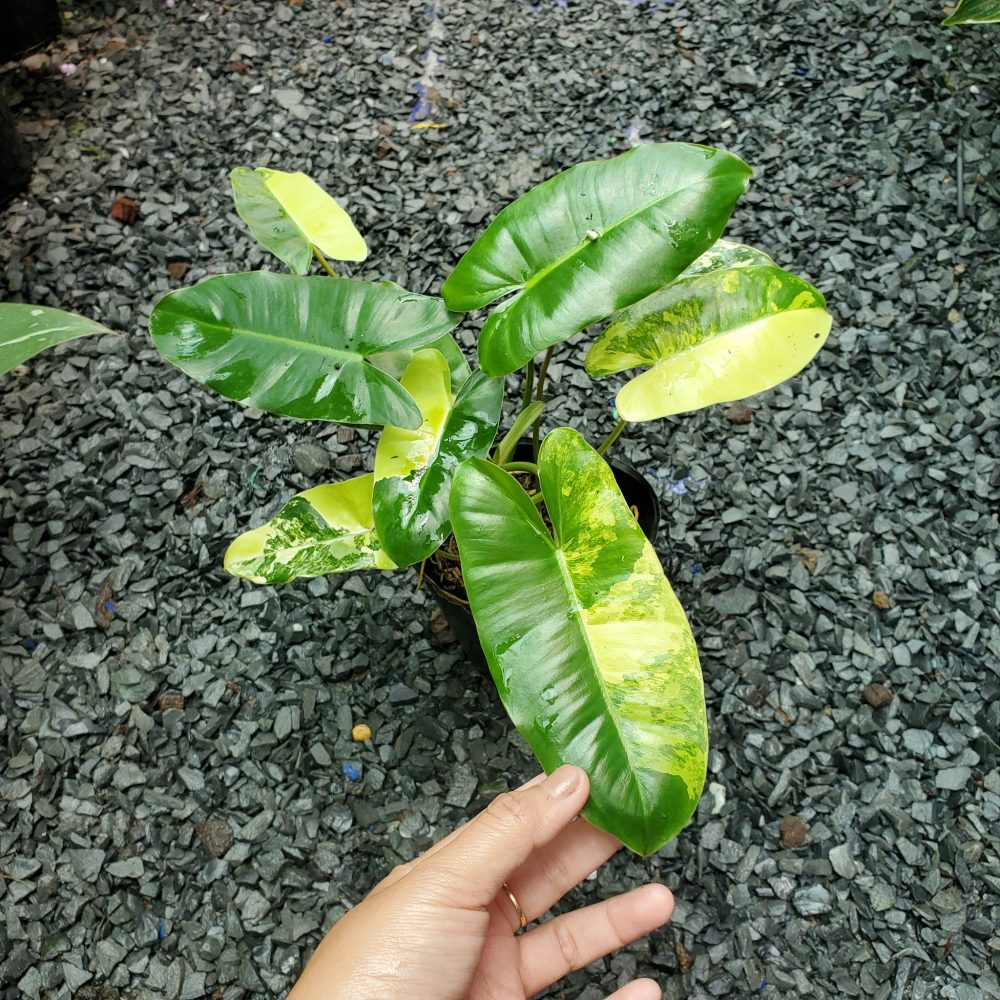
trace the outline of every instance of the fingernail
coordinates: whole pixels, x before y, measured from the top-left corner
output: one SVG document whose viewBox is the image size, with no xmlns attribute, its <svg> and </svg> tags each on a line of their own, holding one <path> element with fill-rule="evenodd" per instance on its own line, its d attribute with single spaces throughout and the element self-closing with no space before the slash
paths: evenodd
<svg viewBox="0 0 1000 1000">
<path fill-rule="evenodd" d="M 567 764 L 561 766 L 549 775 L 545 783 L 546 790 L 554 798 L 561 798 L 566 797 L 570 794 L 579 786 L 582 772 L 574 765 Z"/>
</svg>

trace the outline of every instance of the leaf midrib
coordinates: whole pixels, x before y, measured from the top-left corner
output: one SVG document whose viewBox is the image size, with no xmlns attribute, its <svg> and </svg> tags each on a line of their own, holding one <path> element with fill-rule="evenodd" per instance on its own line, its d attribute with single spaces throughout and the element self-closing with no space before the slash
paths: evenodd
<svg viewBox="0 0 1000 1000">
<path fill-rule="evenodd" d="M 257 555 L 243 561 L 243 565 L 252 566 L 265 560 L 269 557 L 273 557 L 275 563 L 282 566 L 288 565 L 296 555 L 312 551 L 332 548 L 347 539 L 355 539 L 369 534 L 377 544 L 377 550 L 372 550 L 372 555 L 377 557 L 378 552 L 384 552 L 373 528 L 361 527 L 355 530 L 345 528 L 338 534 L 332 537 L 320 540 L 307 540 L 295 545 L 288 545 L 268 551 L 262 551 Z M 290 554 L 287 559 L 277 559 L 278 553 L 285 554 Z M 266 577 L 259 577 L 267 583 Z M 260 527 L 267 527 L 269 523 Z"/>
<path fill-rule="evenodd" d="M 529 291 L 550 273 L 572 258 L 588 245 L 595 244 L 624 224 L 647 211 L 655 206 L 666 203 L 680 195 L 704 182 L 707 177 L 703 177 L 700 182 L 688 184 L 683 187 L 676 189 L 669 194 L 649 201 L 625 215 L 599 234 L 597 240 L 591 240 L 585 236 L 583 241 L 578 242 L 566 253 L 552 262 L 530 277 L 521 287 L 519 295 Z"/>
<path fill-rule="evenodd" d="M 718 340 L 724 340 L 728 338 L 737 338 L 754 326 L 764 330 L 769 323 L 775 322 L 788 316 L 793 313 L 810 311 L 826 313 L 825 309 L 815 306 L 811 306 L 800 309 L 791 309 L 779 311 L 707 336 L 696 344 L 692 344 L 666 355 L 662 355 L 654 360 L 645 363 L 646 370 L 651 370 L 670 363 L 701 348 Z M 630 369 L 644 366 L 640 364 L 629 366 Z"/>
<path fill-rule="evenodd" d="M 582 618 L 582 604 L 577 593 L 561 547 L 549 536 L 552 543 L 554 557 L 568 595 L 572 601 L 572 617 L 578 624 L 596 679 L 607 709 L 606 714 L 611 720 L 628 764 L 628 775 L 636 790 L 640 801 L 645 807 L 649 806 L 642 786 L 637 777 L 637 768 L 630 754 L 628 744 L 621 731 L 607 686 L 598 666 L 600 660 L 594 650 L 587 627 Z"/>
<path fill-rule="evenodd" d="M 195 323 L 200 327 L 225 334 L 229 333 L 235 336 L 244 336 L 277 343 L 294 345 L 308 351 L 326 356 L 342 357 L 348 360 L 359 360 L 367 364 L 367 355 L 319 344 L 302 341 L 239 326 L 228 325 L 217 321 L 194 320 L 180 311 L 175 310 L 167 314 L 180 317 L 182 321 Z M 176 331 L 171 331 L 175 337 L 180 335 Z M 376 354 L 382 351 L 375 350 L 369 353 Z"/>
</svg>

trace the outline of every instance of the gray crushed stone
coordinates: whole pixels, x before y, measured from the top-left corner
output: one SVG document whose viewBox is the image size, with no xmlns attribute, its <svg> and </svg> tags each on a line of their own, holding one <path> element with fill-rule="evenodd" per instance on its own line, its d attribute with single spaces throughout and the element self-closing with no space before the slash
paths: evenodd
<svg viewBox="0 0 1000 1000">
<path fill-rule="evenodd" d="M 1000 871 L 998 449 L 998 30 L 938 28 L 939 5 L 906 0 L 872 14 L 853 3 L 517 2 L 289 3 L 100 0 L 75 6 L 52 60 L 77 65 L 74 75 L 9 66 L 1 78 L 38 165 L 30 191 L 0 212 L 0 260 L 7 297 L 81 310 L 121 333 L 56 348 L 0 382 L 0 996 L 231 998 L 285 992 L 322 933 L 395 863 L 411 858 L 534 767 L 484 677 L 430 633 L 431 602 L 406 572 L 253 589 L 221 572 L 226 542 L 299 490 L 371 467 L 370 433 L 287 422 L 217 399 L 159 361 L 144 330 L 155 297 L 210 274 L 276 264 L 240 226 L 227 196 L 226 172 L 238 163 L 305 170 L 342 199 L 373 247 L 369 261 L 344 272 L 434 292 L 459 254 L 506 201 L 560 168 L 649 140 L 680 139 L 723 145 L 745 156 L 757 174 L 728 231 L 820 284 L 837 319 L 830 342 L 810 370 L 738 411 L 721 407 L 637 428 L 620 447 L 655 483 L 664 508 L 658 550 L 699 637 L 711 724 L 710 792 L 684 834 L 650 860 L 621 855 L 566 899 L 575 906 L 657 877 L 679 898 L 671 925 L 547 993 L 597 999 L 637 975 L 653 975 L 669 996 L 961 1000 L 1000 997 Z M 557 353 L 549 420 L 604 436 L 616 381 L 589 384 L 577 349 Z M 805 839 L 785 848 L 778 825 L 791 814 L 804 821 Z M 120 196 L 141 204 L 133 227 L 107 217 Z M 374 737 L 354 743 L 350 727 L 364 722 Z"/>
</svg>

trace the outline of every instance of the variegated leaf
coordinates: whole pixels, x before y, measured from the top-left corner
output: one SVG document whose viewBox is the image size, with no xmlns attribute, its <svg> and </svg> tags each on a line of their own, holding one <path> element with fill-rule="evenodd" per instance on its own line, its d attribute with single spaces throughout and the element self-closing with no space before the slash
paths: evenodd
<svg viewBox="0 0 1000 1000">
<path fill-rule="evenodd" d="M 826 341 L 832 322 L 821 293 L 807 282 L 777 267 L 768 256 L 752 248 L 721 240 L 672 283 L 622 312 L 592 345 L 585 362 L 589 374 L 599 377 L 634 367 L 653 366 L 627 383 L 618 393 L 615 406 L 623 420 L 643 421 L 753 396 L 793 376 L 808 364 Z"/>
<path fill-rule="evenodd" d="M 418 427 L 420 412 L 408 393 L 375 363 L 375 358 L 440 342 L 454 326 L 458 317 L 448 313 L 440 299 L 409 292 L 394 284 L 315 276 L 305 277 L 260 271 L 214 277 L 164 296 L 157 304 L 150 319 L 150 331 L 163 356 L 187 373 L 227 397 L 285 416 L 360 424 L 384 424 Z"/>
<path fill-rule="evenodd" d="M 395 565 L 382 549 L 374 528 L 372 509 L 373 475 L 368 474 L 338 483 L 318 486 L 292 497 L 271 520 L 261 527 L 245 533 L 233 541 L 226 552 L 224 566 L 229 573 L 259 583 L 282 584 L 298 577 L 316 577 L 324 574 L 370 568 L 384 570 L 394 569 Z"/>
<path fill-rule="evenodd" d="M 945 25 L 976 24 L 983 24 L 1000 22 L 1000 0 L 959 0 L 955 10 L 941 23 Z"/>
<path fill-rule="evenodd" d="M 558 344 L 588 326 L 633 303 L 670 281 L 719 237 L 752 172 L 737 156 L 717 149 L 681 143 L 645 144 L 612 159 L 578 164 L 539 185 L 506 207 L 461 259 L 441 290 L 449 309 L 464 311 L 481 307 L 509 293 L 515 293 L 491 313 L 481 331 L 478 346 L 481 368 L 494 377 L 517 370 L 542 349 Z"/>
<path fill-rule="evenodd" d="M 400 382 L 415 400 L 424 420 L 417 430 L 386 426 L 379 440 L 375 457 L 373 504 L 376 529 L 387 553 L 400 566 L 411 565 L 431 555 L 450 533 L 448 502 L 454 468 L 467 457 L 485 456 L 496 435 L 503 398 L 503 380 L 491 378 L 480 371 L 473 374 L 454 397 L 451 390 L 451 374 L 445 358 L 437 350 L 416 351 Z"/>
<path fill-rule="evenodd" d="M 562 427 L 545 437 L 539 457 L 539 482 L 553 529 L 551 534 L 521 486 L 508 474 L 484 460 L 468 460 L 456 472 L 451 501 L 452 524 L 459 546 L 465 584 L 486 656 L 506 709 L 547 772 L 567 761 L 581 766 L 590 775 L 591 795 L 583 815 L 642 855 L 655 851 L 683 827 L 696 807 L 705 780 L 707 729 L 702 679 L 693 635 L 649 542 L 641 532 L 606 463 L 575 431 Z"/>
<path fill-rule="evenodd" d="M 54 308 L 20 303 L 0 303 L 0 374 L 6 372 L 44 350 L 63 342 L 87 335 L 112 333 L 106 327 L 85 317 Z"/>
<path fill-rule="evenodd" d="M 237 167 L 231 173 L 230 178 L 237 212 L 250 228 L 255 238 L 299 275 L 307 274 L 312 266 L 314 245 L 324 256 L 337 260 L 360 261 L 367 257 L 368 249 L 346 211 L 328 194 L 306 175 L 300 172 L 291 173 L 263 168 Z"/>
</svg>

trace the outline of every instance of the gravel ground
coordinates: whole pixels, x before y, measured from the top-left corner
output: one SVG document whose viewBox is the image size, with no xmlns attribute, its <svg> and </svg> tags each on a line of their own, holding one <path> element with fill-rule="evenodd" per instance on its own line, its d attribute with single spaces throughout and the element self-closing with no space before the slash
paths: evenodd
<svg viewBox="0 0 1000 1000">
<path fill-rule="evenodd" d="M 659 551 L 700 639 L 713 743 L 708 789 L 696 819 L 679 839 L 648 861 L 621 855 L 567 900 L 575 905 L 657 877 L 679 897 L 672 925 L 547 994 L 595 1000 L 638 973 L 656 976 L 668 997 L 873 997 L 879 1000 L 1000 998 L 1000 873 L 998 457 L 999 29 L 940 29 L 938 3 L 675 2 L 401 3 L 96 0 L 76 7 L 52 59 L 77 71 L 8 67 L 2 78 L 39 165 L 30 193 L 0 212 L 0 259 L 9 297 L 82 310 L 122 333 L 55 349 L 0 383 L 0 731 L 0 997 L 233 997 L 284 992 L 323 931 L 393 864 L 415 854 L 534 767 L 488 684 L 428 627 L 432 604 L 405 572 L 256 589 L 221 573 L 226 540 L 298 490 L 371 463 L 367 435 L 288 423 L 217 399 L 159 361 L 144 330 L 152 300 L 205 275 L 275 263 L 254 245 L 231 209 L 225 173 L 236 164 L 304 169 L 345 200 L 374 253 L 355 273 L 430 292 L 502 203 L 568 164 L 663 138 L 711 142 L 741 153 L 758 171 L 729 233 L 763 247 L 826 291 L 838 323 L 817 363 L 789 384 L 750 403 L 643 426 L 621 448 L 657 482 L 664 510 Z M 611 426 L 609 382 L 592 392 L 573 349 L 557 355 L 555 420 L 601 435 Z M 133 226 L 107 217 L 119 196 L 141 205 Z M 375 733 L 365 744 L 349 738 L 360 721 Z"/>
</svg>

